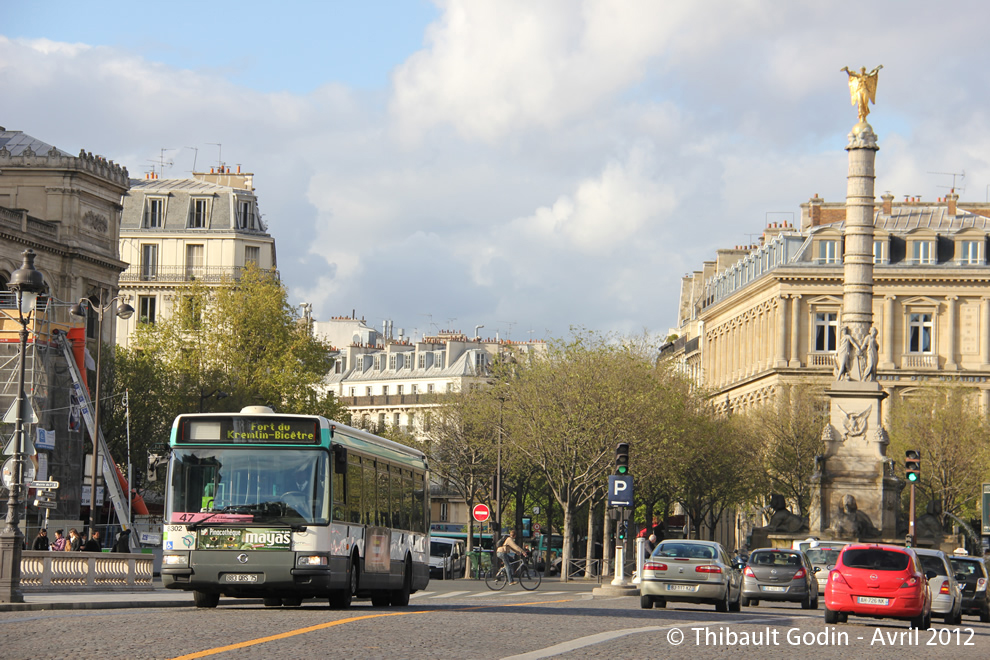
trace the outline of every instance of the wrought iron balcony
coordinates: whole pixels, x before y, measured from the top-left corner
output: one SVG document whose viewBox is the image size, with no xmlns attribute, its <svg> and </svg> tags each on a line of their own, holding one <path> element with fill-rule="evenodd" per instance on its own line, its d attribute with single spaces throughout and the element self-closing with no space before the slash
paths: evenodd
<svg viewBox="0 0 990 660">
<path fill-rule="evenodd" d="M 200 282 L 211 284 L 239 280 L 246 267 L 218 266 L 162 266 L 150 267 L 142 265 L 132 265 L 120 275 L 119 283 L 153 282 L 165 284 Z"/>
</svg>

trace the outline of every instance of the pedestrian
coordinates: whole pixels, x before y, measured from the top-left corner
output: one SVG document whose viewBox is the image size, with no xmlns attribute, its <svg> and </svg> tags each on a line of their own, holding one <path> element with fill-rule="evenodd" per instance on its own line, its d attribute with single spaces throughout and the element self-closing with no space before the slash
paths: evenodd
<svg viewBox="0 0 990 660">
<path fill-rule="evenodd" d="M 129 541 L 129 537 L 131 533 L 131 530 L 123 530 L 118 533 L 117 537 L 112 549 L 112 552 L 119 553 L 130 553 Z"/>
<path fill-rule="evenodd" d="M 50 547 L 51 550 L 56 551 L 62 551 L 65 549 L 66 541 L 65 537 L 63 535 L 63 530 L 58 528 L 55 532 L 55 538 Z"/>
<path fill-rule="evenodd" d="M 32 549 L 38 551 L 49 551 L 50 542 L 47 536 L 47 529 L 41 529 L 38 534 L 33 543 Z"/>
<path fill-rule="evenodd" d="M 647 538 L 644 544 L 645 550 L 647 556 L 651 556 L 658 543 L 657 535 L 651 533 Z"/>
<path fill-rule="evenodd" d="M 70 534 L 69 541 L 64 548 L 68 551 L 82 551 L 82 540 L 78 532 L 75 528 L 71 528 L 69 534 Z"/>
<path fill-rule="evenodd" d="M 102 545 L 100 539 L 100 531 L 93 531 L 91 537 L 85 544 L 83 549 L 87 552 L 102 552 Z"/>
</svg>

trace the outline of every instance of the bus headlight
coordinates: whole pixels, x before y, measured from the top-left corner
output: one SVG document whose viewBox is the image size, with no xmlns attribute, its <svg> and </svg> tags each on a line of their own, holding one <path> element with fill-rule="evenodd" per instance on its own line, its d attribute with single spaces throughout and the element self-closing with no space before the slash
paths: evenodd
<svg viewBox="0 0 990 660">
<path fill-rule="evenodd" d="M 297 557 L 297 566 L 328 566 L 328 558 L 324 555 L 301 555 Z"/>
<path fill-rule="evenodd" d="M 188 554 L 163 554 L 163 565 L 168 566 L 188 566 L 189 562 L 188 558 Z"/>
</svg>

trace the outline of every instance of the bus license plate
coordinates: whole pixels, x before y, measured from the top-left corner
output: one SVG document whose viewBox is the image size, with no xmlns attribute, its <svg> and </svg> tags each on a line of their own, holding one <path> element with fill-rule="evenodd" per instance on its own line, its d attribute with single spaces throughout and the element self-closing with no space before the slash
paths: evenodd
<svg viewBox="0 0 990 660">
<path fill-rule="evenodd" d="M 669 591 L 678 591 L 691 592 L 695 591 L 696 587 L 691 585 L 684 585 L 669 584 L 665 587 Z"/>
<path fill-rule="evenodd" d="M 857 602 L 860 604 L 878 605 L 882 605 L 884 606 L 888 605 L 888 598 L 868 597 L 861 597 L 863 596 L 857 598 Z"/>
<path fill-rule="evenodd" d="M 224 582 L 235 582 L 239 583 L 243 582 L 250 583 L 258 582 L 258 574 L 235 574 L 229 573 L 224 576 Z"/>
<path fill-rule="evenodd" d="M 761 586 L 761 589 L 765 592 L 784 592 L 786 589 L 786 587 L 780 586 Z"/>
</svg>

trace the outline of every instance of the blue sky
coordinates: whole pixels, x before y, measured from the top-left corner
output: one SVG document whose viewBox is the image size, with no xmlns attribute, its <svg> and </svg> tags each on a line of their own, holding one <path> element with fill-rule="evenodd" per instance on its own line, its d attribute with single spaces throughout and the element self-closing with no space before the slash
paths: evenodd
<svg viewBox="0 0 990 660">
<path fill-rule="evenodd" d="M 856 120 L 842 67 L 884 65 L 871 122 L 879 137 L 876 190 L 931 199 L 945 195 L 953 172 L 967 174 L 957 184 L 963 200 L 984 201 L 990 194 L 990 55 L 983 29 L 990 16 L 986 2 L 846 1 L 701 0 L 689 3 L 660 0 L 411 0 L 406 2 L 72 3 L 8 3 L 0 30 L 0 123 L 74 153 L 83 148 L 121 163 L 137 179 L 153 168 L 165 177 L 185 177 L 220 160 L 254 173 L 261 211 L 277 244 L 280 271 L 294 302 L 312 302 L 317 320 L 357 312 L 378 328 L 386 318 L 415 338 L 440 327 L 516 339 L 565 337 L 572 326 L 623 333 L 666 333 L 676 319 L 681 278 L 714 257 L 716 249 L 746 243 L 817 194 L 831 202 L 845 199 L 847 133 Z"/>
</svg>

